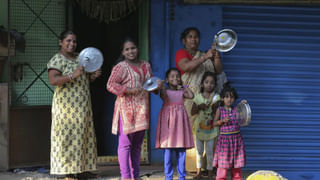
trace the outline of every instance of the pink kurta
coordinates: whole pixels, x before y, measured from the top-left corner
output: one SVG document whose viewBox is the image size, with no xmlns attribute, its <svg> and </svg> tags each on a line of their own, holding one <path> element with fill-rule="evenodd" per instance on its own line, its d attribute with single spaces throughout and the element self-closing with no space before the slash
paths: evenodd
<svg viewBox="0 0 320 180">
<path fill-rule="evenodd" d="M 111 74 L 107 83 L 107 90 L 118 96 L 115 102 L 112 126 L 112 133 L 117 135 L 118 131 L 119 114 L 121 116 L 123 129 L 123 134 L 128 134 L 149 128 L 149 94 L 145 91 L 141 91 L 141 93 L 133 95 L 129 95 L 125 94 L 126 88 L 132 88 L 141 87 L 146 80 L 152 76 L 152 72 L 150 64 L 148 62 L 142 61 L 139 67 L 128 64 L 126 61 L 122 61 L 115 66 L 112 70 Z"/>
<path fill-rule="evenodd" d="M 184 104 L 183 96 L 184 90 L 166 90 L 167 96 L 165 100 L 159 115 L 157 126 L 156 135 L 156 148 L 193 148 L 194 145 L 191 128 L 189 120 Z"/>
</svg>

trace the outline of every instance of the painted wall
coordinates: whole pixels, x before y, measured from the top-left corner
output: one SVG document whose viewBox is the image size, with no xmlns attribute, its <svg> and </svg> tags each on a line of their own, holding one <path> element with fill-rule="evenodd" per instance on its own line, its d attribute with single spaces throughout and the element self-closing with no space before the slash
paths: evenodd
<svg viewBox="0 0 320 180">
<path fill-rule="evenodd" d="M 1 0 L 0 3 L 0 26 L 2 26 L 7 29 L 8 27 L 8 1 L 6 0 Z M 0 59 L 0 82 L 7 82 L 8 76 L 8 60 L 6 60 Z"/>
<path fill-rule="evenodd" d="M 180 40 L 180 33 L 186 28 L 192 26 L 197 27 L 201 33 L 199 49 L 204 51 L 210 48 L 215 34 L 221 29 L 222 15 L 221 6 L 211 5 L 181 5 L 160 0 L 153 0 L 151 4 L 150 17 L 151 15 L 150 28 L 150 62 L 151 60 L 154 75 L 163 79 L 165 78 L 165 72 L 171 67 L 175 67 L 174 58 L 177 50 L 183 48 L 183 46 Z M 163 159 L 162 150 L 155 149 L 155 139 L 156 127 L 158 116 L 162 103 L 162 101 L 158 95 L 151 95 L 151 125 L 150 129 L 151 151 L 151 163 L 162 163 Z"/>
<path fill-rule="evenodd" d="M 0 3 L 0 25 L 4 26 L 6 29 L 8 25 L 8 1 L 6 0 L 1 0 Z"/>
</svg>

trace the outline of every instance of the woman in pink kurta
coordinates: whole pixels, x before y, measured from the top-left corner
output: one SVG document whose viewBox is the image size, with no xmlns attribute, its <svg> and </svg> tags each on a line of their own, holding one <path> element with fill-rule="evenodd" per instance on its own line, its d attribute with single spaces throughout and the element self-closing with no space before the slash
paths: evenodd
<svg viewBox="0 0 320 180">
<path fill-rule="evenodd" d="M 136 43 L 130 38 L 126 38 L 123 44 L 122 55 L 122 61 L 113 68 L 107 84 L 107 90 L 118 96 L 115 103 L 112 127 L 112 134 L 119 134 L 118 153 L 118 157 L 122 179 L 139 179 L 141 146 L 144 138 L 145 130 L 149 128 L 149 95 L 147 91 L 143 90 L 142 86 L 145 81 L 152 76 L 152 72 L 150 64 L 147 62 L 138 60 L 138 49 Z"/>
<path fill-rule="evenodd" d="M 143 90 L 142 86 L 145 81 L 152 76 L 152 72 L 150 64 L 141 60 L 137 66 L 130 63 L 126 61 L 122 61 L 113 68 L 107 84 L 107 90 L 117 96 L 114 107 L 114 112 L 112 126 L 112 133 L 116 135 L 119 130 L 118 124 L 119 120 L 120 115 L 122 119 L 123 134 L 127 134 L 143 130 L 148 129 L 149 125 L 149 93 Z M 132 93 L 129 92 L 135 90 L 138 92 Z"/>
<path fill-rule="evenodd" d="M 188 115 L 184 106 L 184 98 L 193 98 L 193 94 L 191 90 L 186 87 L 184 88 L 180 85 L 182 84 L 181 77 L 179 70 L 175 68 L 170 68 L 166 73 L 166 82 L 168 85 L 168 89 L 164 88 L 164 86 L 161 87 L 160 95 L 164 102 L 161 110 L 159 116 L 157 125 L 156 136 L 156 148 L 160 148 L 164 149 L 164 167 L 165 179 L 173 179 L 173 170 L 171 160 L 171 156 L 172 152 L 176 152 L 177 166 L 177 170 L 179 174 L 179 180 L 184 180 L 186 175 L 185 165 L 185 161 L 186 149 L 194 147 L 192 133 Z"/>
</svg>

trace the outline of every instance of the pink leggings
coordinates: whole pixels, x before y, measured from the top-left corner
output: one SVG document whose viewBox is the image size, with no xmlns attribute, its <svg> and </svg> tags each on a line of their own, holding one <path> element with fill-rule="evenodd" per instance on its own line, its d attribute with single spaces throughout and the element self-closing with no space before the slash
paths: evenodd
<svg viewBox="0 0 320 180">
<path fill-rule="evenodd" d="M 217 168 L 217 173 L 216 180 L 226 180 L 227 174 L 228 169 L 226 168 Z M 241 180 L 242 178 L 241 168 L 231 168 L 231 174 L 232 180 Z"/>
<path fill-rule="evenodd" d="M 137 178 L 139 177 L 140 169 L 140 162 L 141 146 L 143 142 L 145 132 L 144 130 L 128 134 L 123 134 L 122 127 L 121 117 L 120 116 L 119 125 L 119 134 L 118 155 L 118 159 L 120 167 L 120 172 L 123 180 L 124 179 L 130 179 Z"/>
</svg>

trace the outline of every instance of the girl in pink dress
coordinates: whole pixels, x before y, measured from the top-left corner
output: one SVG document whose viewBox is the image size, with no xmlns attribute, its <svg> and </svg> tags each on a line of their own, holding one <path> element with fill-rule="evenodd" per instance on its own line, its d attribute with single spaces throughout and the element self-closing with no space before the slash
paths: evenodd
<svg viewBox="0 0 320 180">
<path fill-rule="evenodd" d="M 241 168 L 245 166 L 246 157 L 245 156 L 245 151 L 244 142 L 240 132 L 240 128 L 239 121 L 236 114 L 236 106 L 233 105 L 235 101 L 238 97 L 236 90 L 227 83 L 226 83 L 221 93 L 221 96 L 223 101 L 223 105 L 218 108 L 216 112 L 214 119 L 216 124 L 220 126 L 220 133 L 216 147 L 216 150 L 214 155 L 213 166 L 217 168 L 217 173 L 216 180 L 226 180 L 227 173 L 228 169 L 231 169 L 231 174 L 232 180 L 241 180 Z M 247 103 L 247 100 L 242 100 L 241 103 Z"/>
<path fill-rule="evenodd" d="M 179 179 L 184 180 L 186 175 L 185 166 L 185 161 L 186 149 L 195 147 L 194 146 L 191 128 L 188 116 L 186 110 L 184 106 L 184 98 L 193 98 L 193 93 L 188 87 L 182 88 L 181 84 L 182 84 L 180 72 L 175 68 L 170 68 L 166 73 L 166 83 L 169 85 L 167 90 L 163 85 L 160 92 L 160 96 L 163 101 L 163 105 L 159 115 L 157 126 L 156 135 L 156 148 L 164 149 L 164 172 L 167 180 L 173 180 L 173 170 L 171 160 L 170 162 L 172 152 L 175 151 L 176 155 L 177 163 L 177 170 L 179 174 Z"/>
</svg>

